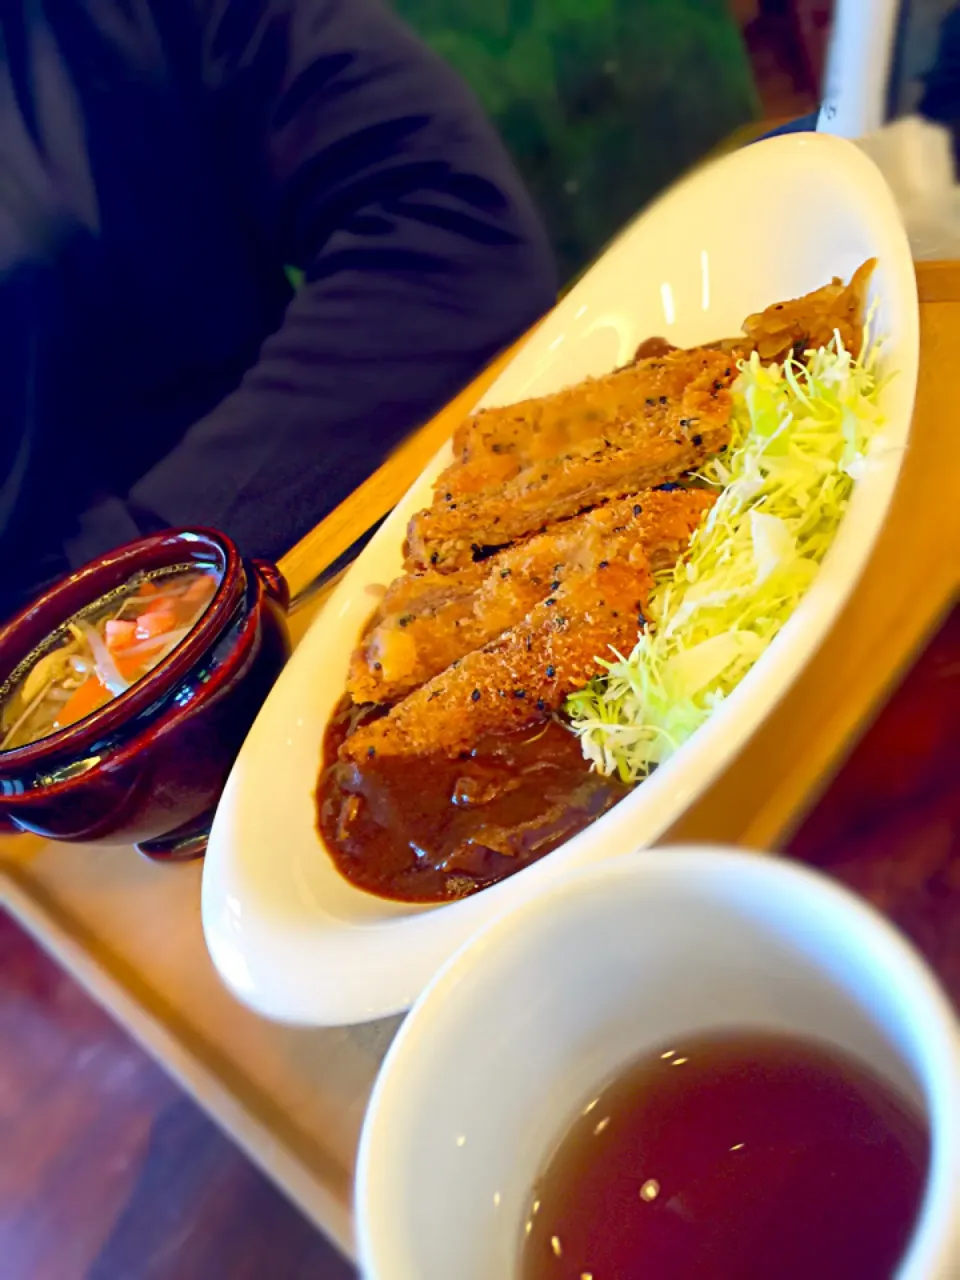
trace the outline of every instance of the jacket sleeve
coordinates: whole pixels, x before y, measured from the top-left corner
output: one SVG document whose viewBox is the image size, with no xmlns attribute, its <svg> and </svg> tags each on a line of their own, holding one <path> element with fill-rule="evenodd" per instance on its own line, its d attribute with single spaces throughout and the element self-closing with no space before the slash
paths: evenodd
<svg viewBox="0 0 960 1280">
<path fill-rule="evenodd" d="M 455 74 L 374 0 L 213 0 L 202 8 L 202 103 L 224 164 L 234 177 L 240 201 L 277 262 L 302 269 L 304 281 L 238 389 L 188 431 L 174 450 L 135 484 L 125 503 L 139 525 L 201 523 L 222 527 L 250 554 L 280 554 L 350 492 L 408 430 L 425 420 L 486 362 L 534 321 L 554 300 L 556 280 L 544 234 L 513 167 L 474 99 Z"/>
</svg>

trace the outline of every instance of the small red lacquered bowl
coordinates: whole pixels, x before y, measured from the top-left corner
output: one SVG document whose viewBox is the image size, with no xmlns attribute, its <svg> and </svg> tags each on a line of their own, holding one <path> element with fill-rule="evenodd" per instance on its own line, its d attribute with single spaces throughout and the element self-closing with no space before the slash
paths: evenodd
<svg viewBox="0 0 960 1280">
<path fill-rule="evenodd" d="M 44 639 L 84 607 L 126 583 L 137 572 L 191 564 L 217 571 L 221 580 L 212 601 L 195 626 L 167 658 L 132 687 L 83 720 L 36 742 L 0 753 L 0 831 L 28 831 L 51 839 L 84 842 L 132 839 L 146 855 L 167 860 L 195 856 L 205 848 L 206 831 L 231 766 L 260 707 L 290 654 L 285 614 L 290 594 L 279 570 L 268 562 L 243 560 L 233 541 L 209 528 L 160 532 L 119 548 L 63 579 L 0 630 L 0 686 Z"/>
</svg>

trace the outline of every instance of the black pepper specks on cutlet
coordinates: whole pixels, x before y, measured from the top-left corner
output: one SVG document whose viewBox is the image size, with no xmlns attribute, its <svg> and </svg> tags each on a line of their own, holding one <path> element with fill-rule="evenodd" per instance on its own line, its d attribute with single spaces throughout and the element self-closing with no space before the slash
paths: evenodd
<svg viewBox="0 0 960 1280">
<path fill-rule="evenodd" d="M 481 692 L 479 688 L 475 688 L 472 692 L 471 697 L 473 702 L 478 702 L 481 697 Z"/>
<path fill-rule="evenodd" d="M 700 447 L 702 444 L 702 436 L 698 434 L 692 435 L 692 442 L 695 447 Z"/>
<path fill-rule="evenodd" d="M 639 517 L 642 513 L 642 504 L 635 504 L 633 508 L 633 513 L 635 517 Z"/>
<path fill-rule="evenodd" d="M 555 676 L 555 669 L 553 665 L 547 665 L 545 673 L 548 679 L 553 679 Z"/>
</svg>

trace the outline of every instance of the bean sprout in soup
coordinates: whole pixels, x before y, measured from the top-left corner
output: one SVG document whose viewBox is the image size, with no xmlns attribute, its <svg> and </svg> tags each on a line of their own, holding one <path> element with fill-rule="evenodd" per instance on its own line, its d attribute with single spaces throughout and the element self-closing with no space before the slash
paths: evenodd
<svg viewBox="0 0 960 1280">
<path fill-rule="evenodd" d="M 179 565 L 152 575 L 139 574 L 115 591 L 91 604 L 57 629 L 20 664 L 0 692 L 0 752 L 30 744 L 79 721 L 104 706 L 150 672 L 179 645 L 204 613 L 215 593 L 221 575 L 211 568 Z"/>
</svg>

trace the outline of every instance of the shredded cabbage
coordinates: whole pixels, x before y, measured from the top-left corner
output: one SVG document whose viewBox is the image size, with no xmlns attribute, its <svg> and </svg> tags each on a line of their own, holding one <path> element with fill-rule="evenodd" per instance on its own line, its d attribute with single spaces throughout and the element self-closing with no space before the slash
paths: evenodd
<svg viewBox="0 0 960 1280">
<path fill-rule="evenodd" d="M 790 358 L 784 365 L 762 365 L 756 353 L 742 363 L 734 389 L 733 437 L 727 453 L 708 462 L 698 475 L 721 492 L 692 537 L 688 555 L 657 578 L 647 611 L 650 623 L 628 658 L 598 659 L 605 672 L 567 700 L 566 707 L 586 755 L 598 770 L 632 783 L 677 750 L 726 698 L 775 637 L 809 587 L 841 521 L 855 480 L 862 474 L 867 448 L 883 421 L 878 406 L 877 349 L 864 335 L 864 356 L 856 362 L 836 335 L 830 346 L 808 354 L 806 365 Z"/>
</svg>

